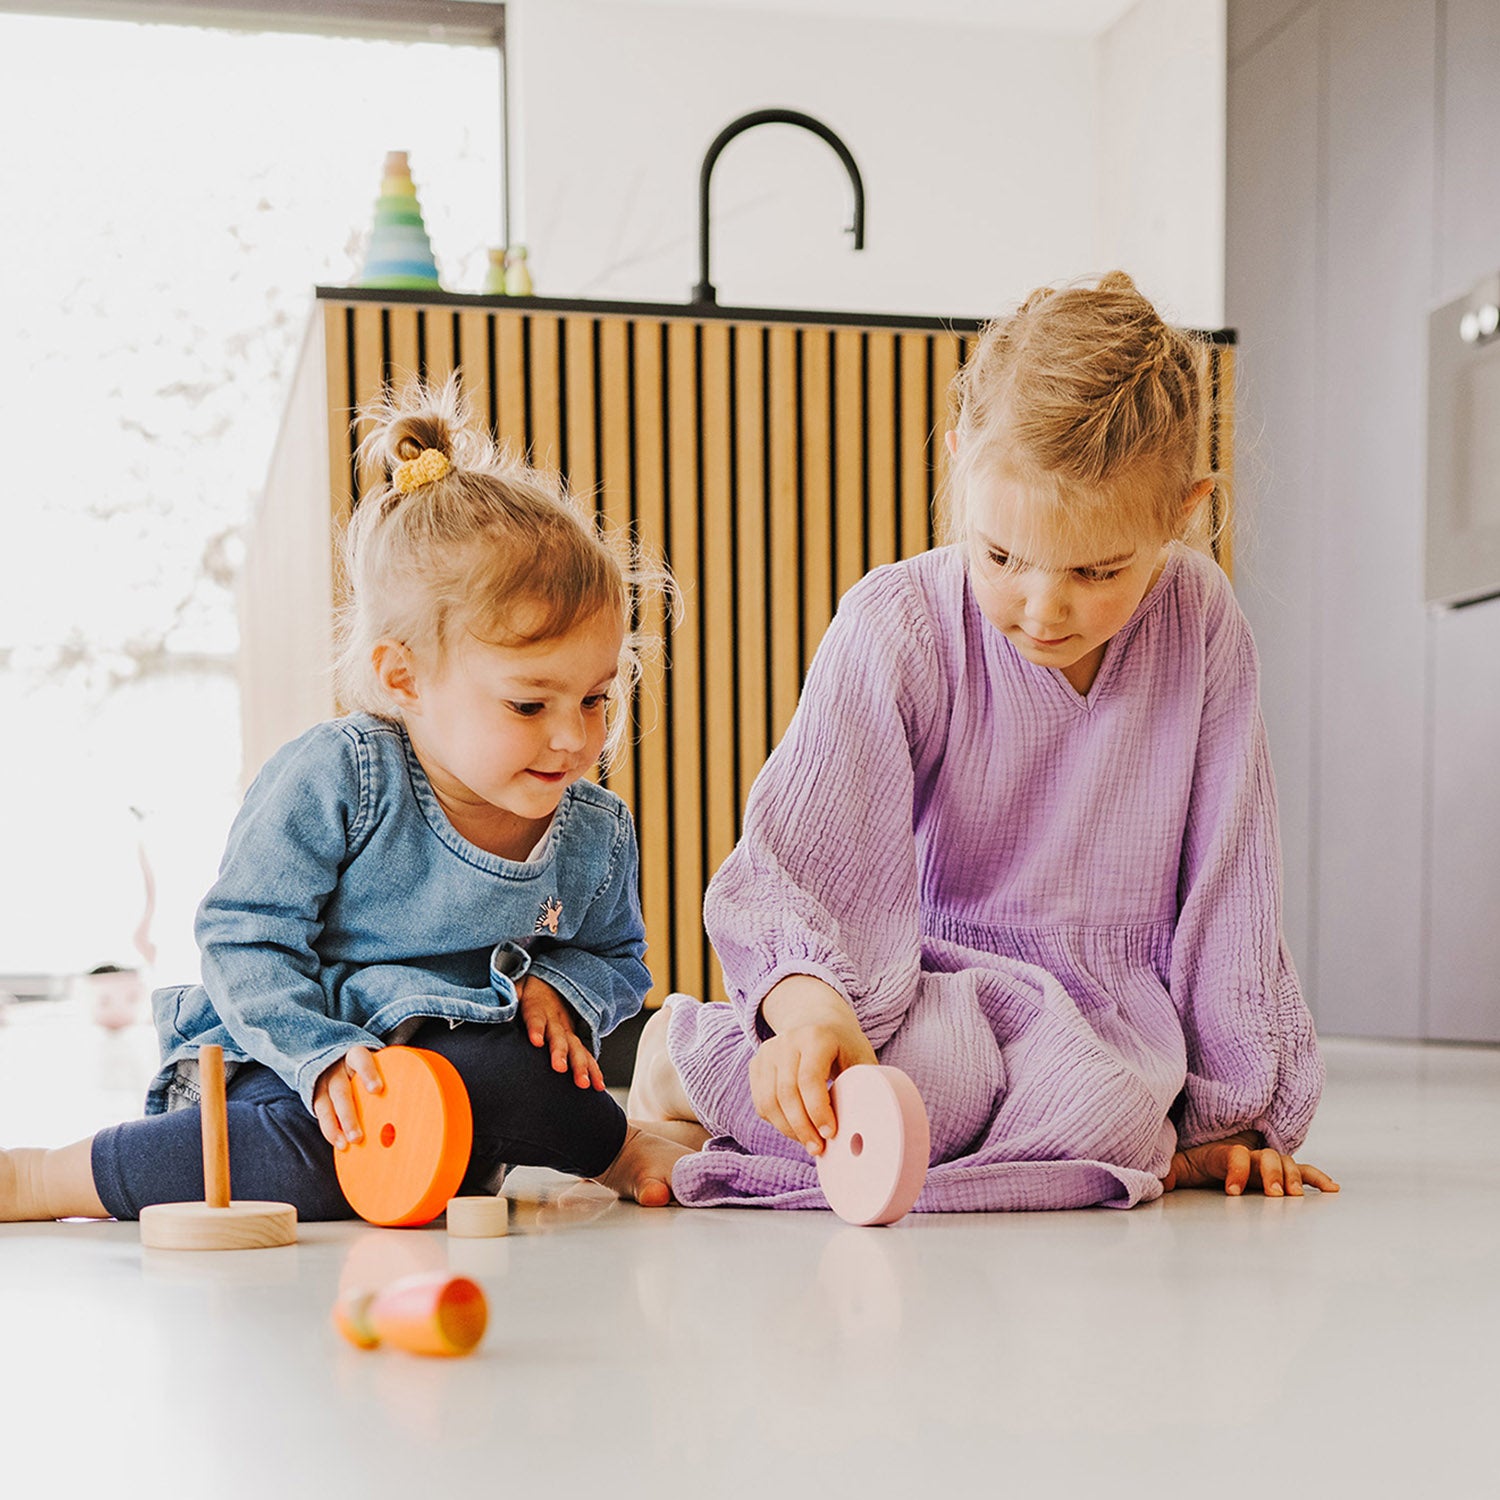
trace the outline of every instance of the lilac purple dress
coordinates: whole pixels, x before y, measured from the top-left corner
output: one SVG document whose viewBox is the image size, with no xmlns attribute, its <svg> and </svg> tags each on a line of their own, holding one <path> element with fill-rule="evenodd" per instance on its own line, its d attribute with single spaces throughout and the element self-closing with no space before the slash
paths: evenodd
<svg viewBox="0 0 1500 1500">
<path fill-rule="evenodd" d="M 960 549 L 946 548 L 874 571 L 849 592 L 818 651 L 792 724 L 751 790 L 741 841 L 709 885 L 704 916 L 731 992 L 729 1006 L 674 1000 L 668 1031 L 670 1055 L 712 1140 L 675 1168 L 673 1191 L 684 1204 L 824 1208 L 813 1160 L 755 1113 L 746 1068 L 767 1028 L 758 1006 L 778 979 L 800 972 L 824 978 L 847 998 L 881 1061 L 904 1069 L 920 1089 L 932 1123 L 932 1163 L 917 1209 L 943 1211 L 1130 1206 L 1158 1195 L 1174 1149 L 1254 1128 L 1281 1151 L 1300 1146 L 1321 1093 L 1323 1071 L 1312 1023 L 1282 939 L 1276 806 L 1251 633 L 1221 570 L 1197 552 L 1173 545 L 1159 577 L 1126 626 L 1110 641 L 1090 693 L 1078 695 L 1061 671 L 1028 663 L 977 608 Z"/>
</svg>

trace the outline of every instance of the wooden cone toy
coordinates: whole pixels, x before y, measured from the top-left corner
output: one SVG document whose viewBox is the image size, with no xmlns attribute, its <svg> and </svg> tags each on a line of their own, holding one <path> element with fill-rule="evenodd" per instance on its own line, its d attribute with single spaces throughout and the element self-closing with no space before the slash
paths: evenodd
<svg viewBox="0 0 1500 1500">
<path fill-rule="evenodd" d="M 385 1089 L 373 1095 L 356 1083 L 353 1092 L 363 1139 L 334 1154 L 337 1174 L 346 1199 L 361 1217 L 380 1226 L 413 1226 L 427 1223 L 442 1213 L 462 1182 L 470 1158 L 473 1134 L 471 1104 L 459 1073 L 445 1057 L 423 1049 L 394 1046 L 375 1052 L 375 1062 Z"/>
<path fill-rule="evenodd" d="M 220 1250 L 261 1248 L 293 1244 L 296 1239 L 296 1211 L 290 1204 L 262 1201 L 231 1201 L 224 1061 L 220 1046 L 203 1046 L 199 1059 L 205 1193 L 205 1202 L 151 1205 L 142 1210 L 140 1220 L 141 1243 L 151 1248 L 173 1250 Z"/>
<path fill-rule="evenodd" d="M 471 1352 L 482 1339 L 489 1315 L 483 1290 L 469 1278 L 431 1271 L 403 1278 L 377 1291 L 351 1291 L 338 1299 L 332 1312 L 335 1327 L 352 1345 L 367 1350 L 386 1343 L 413 1353 L 437 1356 L 459 1356 Z"/>
<path fill-rule="evenodd" d="M 830 1092 L 838 1129 L 816 1161 L 820 1185 L 832 1209 L 847 1222 L 862 1225 L 889 1225 L 904 1216 L 917 1200 L 925 1180 L 930 1150 L 929 1122 L 918 1090 L 905 1073 L 890 1066 L 856 1065 L 837 1075 Z"/>
</svg>

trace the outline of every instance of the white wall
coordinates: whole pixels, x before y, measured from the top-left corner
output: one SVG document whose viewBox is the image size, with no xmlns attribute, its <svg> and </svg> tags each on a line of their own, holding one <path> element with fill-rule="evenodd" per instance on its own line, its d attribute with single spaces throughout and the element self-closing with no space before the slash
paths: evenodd
<svg viewBox="0 0 1500 1500">
<path fill-rule="evenodd" d="M 1227 316 L 1240 328 L 1240 498 L 1251 523 L 1236 582 L 1261 647 L 1268 723 L 1280 787 L 1288 868 L 1288 930 L 1321 1027 L 1328 1032 L 1500 1042 L 1500 675 L 1500 600 L 1446 611 L 1423 606 L 1425 384 L 1427 314 L 1500 265 L 1500 202 L 1487 190 L 1500 111 L 1500 10 L 1488 0 L 1232 0 L 1229 10 Z"/>
<path fill-rule="evenodd" d="M 1184 325 L 1217 328 L 1224 322 L 1225 14 L 1223 0 L 1141 0 L 1099 39 L 1097 240 L 1102 258 L 1130 269 L 1141 288 Z"/>
<path fill-rule="evenodd" d="M 736 140 L 721 157 L 714 181 L 713 278 L 722 304 L 976 315 L 1002 311 L 1038 283 L 1139 263 L 1145 286 L 1185 321 L 1218 324 L 1221 315 L 1222 169 L 1212 172 L 1211 129 L 1188 151 L 1158 128 L 1155 101 L 1168 84 L 1184 106 L 1184 133 L 1223 110 L 1222 11 L 1220 0 L 1143 0 L 1118 26 L 1119 40 L 911 20 L 855 20 L 631 0 L 513 0 L 508 13 L 513 232 L 530 246 L 539 293 L 675 302 L 687 298 L 697 278 L 697 175 L 703 153 L 719 128 L 744 111 L 773 105 L 800 109 L 822 119 L 844 138 L 860 165 L 867 191 L 867 250 L 850 249 L 848 181 L 831 150 L 810 135 L 787 127 L 761 127 Z M 1100 204 L 1101 151 L 1115 131 L 1100 109 L 1106 80 L 1115 100 L 1132 99 L 1131 155 L 1159 210 L 1143 217 L 1114 188 Z M 1166 53 L 1171 75 L 1151 73 L 1151 51 L 1166 33 L 1185 45 L 1220 49 L 1205 65 L 1184 65 L 1178 49 Z M 1159 167 L 1138 157 L 1162 149 Z"/>
</svg>

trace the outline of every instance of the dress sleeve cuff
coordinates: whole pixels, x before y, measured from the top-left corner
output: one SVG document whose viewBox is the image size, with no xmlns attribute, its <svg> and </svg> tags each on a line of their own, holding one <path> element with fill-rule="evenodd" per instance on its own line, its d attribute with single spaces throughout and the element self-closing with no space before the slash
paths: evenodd
<svg viewBox="0 0 1500 1500">
<path fill-rule="evenodd" d="M 585 991 L 564 971 L 547 963 L 545 959 L 533 956 L 530 971 L 558 991 L 584 1023 L 588 1030 L 586 1041 L 594 1055 L 598 1056 L 604 1017 L 603 1008 L 594 997 Z"/>
<path fill-rule="evenodd" d="M 765 973 L 747 993 L 739 1009 L 748 1034 L 758 1043 L 766 1041 L 776 1034 L 763 1014 L 765 996 L 782 980 L 795 975 L 807 975 L 828 984 L 853 1008 L 848 992 L 847 980 L 827 965 L 805 959 L 783 959 Z"/>
</svg>

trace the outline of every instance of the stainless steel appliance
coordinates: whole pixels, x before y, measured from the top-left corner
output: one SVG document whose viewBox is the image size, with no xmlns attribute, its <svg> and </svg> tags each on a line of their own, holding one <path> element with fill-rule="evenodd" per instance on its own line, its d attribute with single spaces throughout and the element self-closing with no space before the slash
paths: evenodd
<svg viewBox="0 0 1500 1500">
<path fill-rule="evenodd" d="M 1500 273 L 1431 313 L 1429 325 L 1425 597 L 1429 602 L 1456 605 L 1500 595 Z"/>
</svg>

